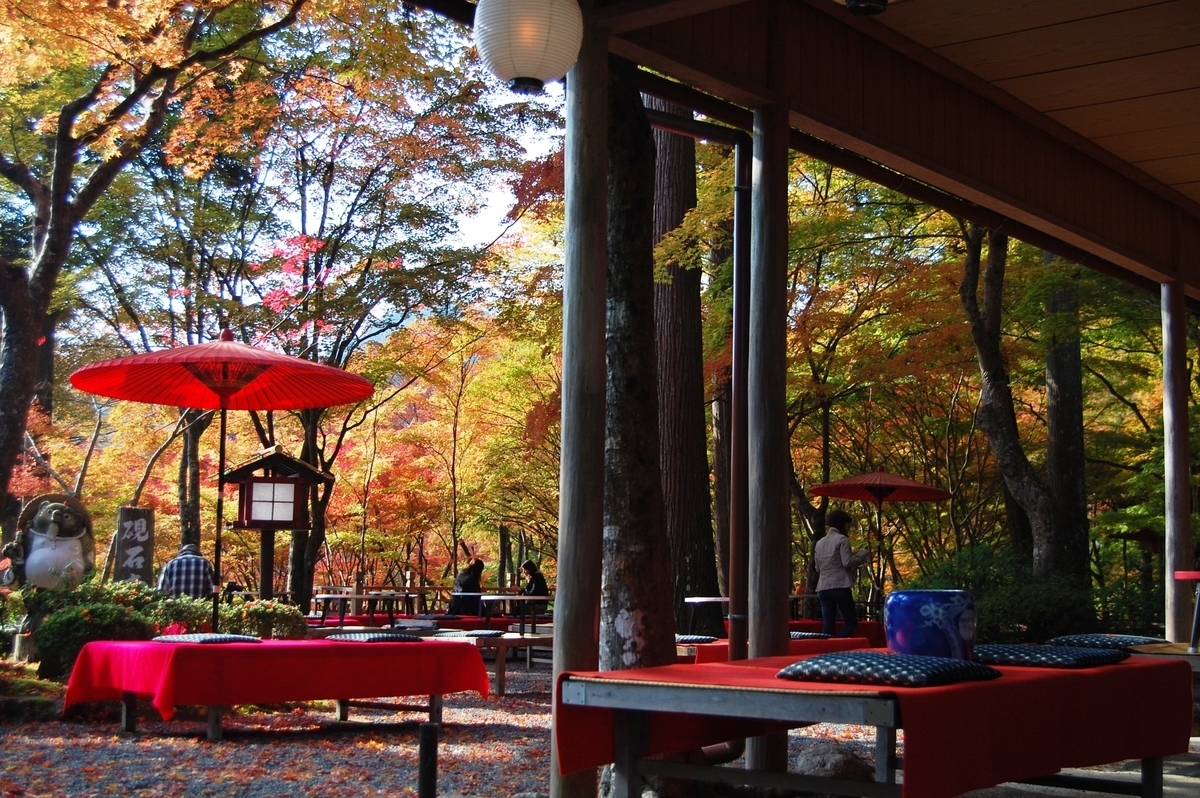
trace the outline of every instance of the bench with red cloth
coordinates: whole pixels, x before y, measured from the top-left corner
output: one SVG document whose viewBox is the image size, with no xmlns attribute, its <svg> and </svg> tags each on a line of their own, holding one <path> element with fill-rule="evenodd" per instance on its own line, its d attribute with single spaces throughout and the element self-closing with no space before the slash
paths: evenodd
<svg viewBox="0 0 1200 798">
<path fill-rule="evenodd" d="M 347 702 L 353 699 L 428 695 L 431 720 L 440 714 L 442 694 L 471 690 L 486 698 L 489 688 L 488 675 L 477 647 L 467 642 L 436 640 L 413 642 L 337 642 L 329 640 L 268 640 L 257 643 L 184 643 L 148 641 L 100 641 L 86 644 L 76 661 L 67 686 L 63 711 L 80 701 L 123 700 L 123 729 L 133 731 L 135 699 L 148 698 L 164 720 L 172 718 L 178 705 L 201 705 L 209 707 L 209 739 L 220 739 L 220 707 L 241 704 L 270 704 L 295 701 L 338 700 L 338 718 L 344 721 Z"/>
<path fill-rule="evenodd" d="M 828 652 L 862 649 L 872 647 L 867 638 L 853 638 L 803 639 L 789 639 L 788 656 L 796 657 Z M 727 662 L 729 645 L 727 640 L 719 640 L 714 642 L 677 645 L 677 652 L 688 649 L 691 657 L 689 661 L 697 663 Z M 681 662 L 678 652 L 676 662 Z M 687 657 L 689 653 L 681 655 Z"/>
<path fill-rule="evenodd" d="M 887 644 L 883 624 L 877 621 L 858 621 L 854 633 L 855 637 L 863 637 L 869 641 L 871 647 L 884 648 Z M 819 633 L 823 631 L 823 622 L 818 619 L 788 620 L 788 628 L 789 632 Z M 835 637 L 843 627 L 843 622 L 839 620 L 836 624 L 835 631 Z M 728 618 L 725 622 L 726 631 L 728 634 Z"/>
<path fill-rule="evenodd" d="M 926 798 L 947 798 L 1002 783 L 1048 776 L 1060 770 L 1132 759 L 1143 759 L 1143 794 L 1161 792 L 1161 756 L 1187 752 L 1191 721 L 1191 673 L 1187 662 L 1134 657 L 1117 664 L 1075 670 L 1000 666 L 1001 679 L 933 687 L 907 688 L 782 680 L 774 675 L 797 657 L 787 656 L 720 664 L 679 665 L 628 671 L 562 673 L 555 690 L 555 741 L 562 774 L 615 762 L 619 784 L 632 785 L 616 798 L 633 795 L 634 771 L 703 779 L 713 768 L 640 759 L 821 721 L 870 725 L 877 727 L 876 794 Z M 894 784 L 895 729 L 904 728 L 903 786 Z M 765 777 L 790 779 L 797 789 L 818 790 L 811 777 L 756 774 Z M 721 771 L 726 778 L 756 779 L 755 771 Z"/>
</svg>

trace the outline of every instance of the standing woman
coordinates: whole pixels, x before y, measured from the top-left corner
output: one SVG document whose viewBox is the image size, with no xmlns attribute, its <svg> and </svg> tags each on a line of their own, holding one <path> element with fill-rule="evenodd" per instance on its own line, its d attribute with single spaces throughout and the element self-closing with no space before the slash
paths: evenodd
<svg viewBox="0 0 1200 798">
<path fill-rule="evenodd" d="M 838 637 L 851 637 L 858 621 L 851 588 L 853 572 L 869 558 L 869 551 L 865 548 L 852 555 L 847 533 L 854 522 L 845 511 L 835 510 L 827 515 L 827 533 L 815 545 L 814 556 L 819 575 L 816 591 L 821 604 L 824 634 L 834 636 L 837 611 L 841 612 L 845 622 Z"/>
</svg>

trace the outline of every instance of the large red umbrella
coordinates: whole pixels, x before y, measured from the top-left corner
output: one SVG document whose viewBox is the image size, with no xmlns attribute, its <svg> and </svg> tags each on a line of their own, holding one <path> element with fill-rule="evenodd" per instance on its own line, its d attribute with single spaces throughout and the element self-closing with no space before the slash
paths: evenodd
<svg viewBox="0 0 1200 798">
<path fill-rule="evenodd" d="M 373 394 L 373 385 L 366 379 L 343 370 L 234 341 L 231 331 L 223 329 L 218 341 L 117 358 L 85 365 L 69 377 L 73 387 L 105 397 L 188 408 L 220 410 L 220 432 L 217 513 L 214 556 L 214 568 L 219 585 L 223 502 L 226 424 L 226 410 L 288 410 L 317 408 L 362 401 Z M 214 597 L 214 631 L 217 623 L 216 601 Z"/>
<path fill-rule="evenodd" d="M 808 491 L 814 495 L 871 502 L 876 505 L 877 525 L 881 556 L 884 543 L 882 528 L 882 502 L 934 501 L 943 500 L 953 496 L 949 491 L 886 472 L 881 465 L 877 471 L 814 486 Z"/>
</svg>

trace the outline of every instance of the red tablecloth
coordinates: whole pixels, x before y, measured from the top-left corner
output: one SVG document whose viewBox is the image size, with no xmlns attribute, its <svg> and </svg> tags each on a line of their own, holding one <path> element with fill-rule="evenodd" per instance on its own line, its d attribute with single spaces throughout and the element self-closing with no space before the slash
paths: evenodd
<svg viewBox="0 0 1200 798">
<path fill-rule="evenodd" d="M 884 688 L 883 693 L 898 697 L 904 732 L 903 795 L 924 798 L 947 798 L 1000 783 L 1054 773 L 1061 769 L 1182 753 L 1187 750 L 1191 723 L 1191 672 L 1187 662 L 1135 657 L 1119 664 L 1080 670 L 1000 667 L 1001 679 L 927 688 Z M 774 674 L 794 658 L 778 657 L 723 664 L 677 665 L 649 669 L 595 673 L 562 674 L 555 691 L 556 747 L 562 773 L 613 762 L 611 710 L 561 704 L 562 679 L 573 675 L 656 683 L 693 684 L 814 692 L 880 692 L 880 688 L 776 679 Z M 737 737 L 761 735 L 773 726 L 732 718 L 655 712 L 651 714 L 647 755 L 690 749 Z"/>
<path fill-rule="evenodd" d="M 118 699 L 127 691 L 149 699 L 164 719 L 171 719 L 177 705 L 225 705 L 443 694 L 470 690 L 488 696 L 488 677 L 480 652 L 472 642 L 435 640 L 407 643 L 336 642 L 325 640 L 285 641 L 267 640 L 260 643 L 230 643 L 212 644 L 145 642 L 92 642 L 84 646 L 75 664 L 66 691 L 63 710 L 77 702 Z"/>
<path fill-rule="evenodd" d="M 873 647 L 866 638 L 854 638 L 805 639 L 789 641 L 788 656 L 796 657 L 829 652 L 861 649 Z M 696 663 L 728 662 L 728 641 L 717 641 L 712 643 L 695 644 Z"/>
<path fill-rule="evenodd" d="M 875 621 L 859 621 L 856 626 L 855 636 L 868 638 L 871 647 L 880 648 L 886 647 L 886 636 L 882 623 Z M 789 620 L 788 624 L 789 632 L 815 632 L 819 633 L 823 631 L 823 622 L 818 619 L 802 619 L 800 620 Z M 843 628 L 843 622 L 839 620 L 836 624 L 835 634 Z M 725 627 L 728 632 L 728 619 L 725 619 Z"/>
</svg>

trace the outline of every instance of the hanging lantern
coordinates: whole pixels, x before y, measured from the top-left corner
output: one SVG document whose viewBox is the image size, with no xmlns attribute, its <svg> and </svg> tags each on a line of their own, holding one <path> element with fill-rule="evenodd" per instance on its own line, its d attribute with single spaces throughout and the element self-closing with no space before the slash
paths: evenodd
<svg viewBox="0 0 1200 798">
<path fill-rule="evenodd" d="M 474 40 L 485 64 L 497 77 L 507 82 L 512 91 L 523 94 L 541 93 L 545 82 L 563 77 L 576 60 L 582 40 L 583 20 L 577 0 L 479 0 L 474 17 Z"/>
</svg>

